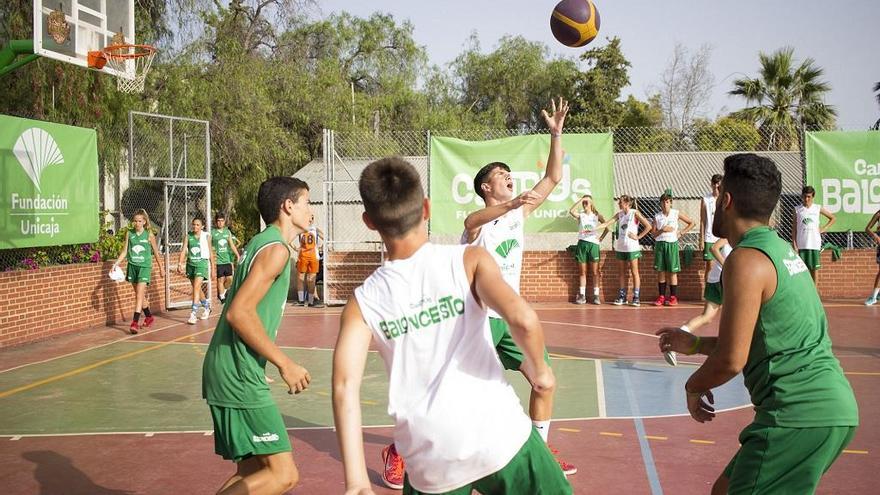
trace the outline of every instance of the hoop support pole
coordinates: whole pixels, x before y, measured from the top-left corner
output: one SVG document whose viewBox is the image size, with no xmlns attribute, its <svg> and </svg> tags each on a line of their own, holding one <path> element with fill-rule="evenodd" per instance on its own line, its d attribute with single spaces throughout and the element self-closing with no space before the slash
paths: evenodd
<svg viewBox="0 0 880 495">
<path fill-rule="evenodd" d="M 0 77 L 20 67 L 40 58 L 40 55 L 34 53 L 33 44 L 33 40 L 11 40 L 4 48 L 0 49 Z M 24 58 L 16 61 L 16 57 L 20 55 L 28 55 Z"/>
</svg>

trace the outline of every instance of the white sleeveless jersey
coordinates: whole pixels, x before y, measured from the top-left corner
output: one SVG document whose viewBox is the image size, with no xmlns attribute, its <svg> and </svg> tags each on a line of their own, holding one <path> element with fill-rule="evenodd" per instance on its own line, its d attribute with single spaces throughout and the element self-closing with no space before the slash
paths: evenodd
<svg viewBox="0 0 880 495">
<path fill-rule="evenodd" d="M 708 276 L 706 280 L 710 283 L 716 283 L 720 282 L 721 278 L 722 270 L 722 264 L 713 258 L 714 262 Z M 732 248 L 729 243 L 724 245 L 721 249 L 722 254 L 725 258 L 732 252 L 733 248 Z"/>
<path fill-rule="evenodd" d="M 490 253 L 499 266 L 504 280 L 519 294 L 523 255 L 525 210 L 521 207 L 510 211 L 493 221 L 482 226 L 478 235 L 471 245 L 483 247 Z M 489 316 L 495 318 L 501 318 L 496 312 L 490 309 Z M 466 242 L 467 237 L 465 232 L 462 238 Z"/>
<path fill-rule="evenodd" d="M 386 262 L 355 290 L 355 296 L 389 374 L 389 414 L 395 422 L 394 439 L 398 451 L 406 461 L 407 474 L 413 487 L 419 491 L 433 493 L 450 491 L 500 470 L 511 460 L 528 438 L 532 425 L 513 389 L 507 381 L 493 343 L 486 311 L 473 297 L 463 263 L 464 246 L 443 246 L 426 243 L 411 258 Z"/>
<path fill-rule="evenodd" d="M 639 222 L 634 209 L 625 214 L 621 209 L 617 220 L 618 228 L 618 237 L 615 243 L 615 251 L 620 252 L 635 252 L 641 250 L 638 240 L 629 238 L 628 234 L 631 233 L 637 236 L 638 230 Z"/>
<path fill-rule="evenodd" d="M 819 232 L 821 219 L 820 215 L 821 205 L 814 203 L 810 208 L 806 208 L 802 205 L 797 206 L 796 210 L 798 231 L 797 234 L 797 244 L 799 249 L 821 250 L 821 236 Z"/>
<path fill-rule="evenodd" d="M 660 233 L 655 239 L 656 241 L 665 242 L 678 242 L 678 234 L 679 224 L 678 220 L 679 212 L 677 209 L 670 209 L 669 214 L 665 216 L 661 211 L 654 215 L 654 226 L 659 230 L 666 226 L 670 226 L 674 228 L 674 231 Z"/>
<path fill-rule="evenodd" d="M 595 213 L 589 213 L 581 212 L 579 215 L 579 227 L 578 240 L 598 244 L 600 243 L 598 233 L 596 230 L 596 226 L 600 223 L 598 217 Z"/>
<path fill-rule="evenodd" d="M 716 198 L 710 194 L 703 198 L 703 203 L 706 213 L 706 228 L 704 236 L 704 242 L 712 243 L 716 242 L 719 238 L 712 234 L 712 227 L 714 219 L 716 206 Z"/>
</svg>

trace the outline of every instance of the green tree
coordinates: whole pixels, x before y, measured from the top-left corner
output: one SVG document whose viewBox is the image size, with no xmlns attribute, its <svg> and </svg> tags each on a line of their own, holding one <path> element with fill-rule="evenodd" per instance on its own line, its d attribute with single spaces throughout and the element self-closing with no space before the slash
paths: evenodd
<svg viewBox="0 0 880 495">
<path fill-rule="evenodd" d="M 589 68 L 585 71 L 580 73 L 575 85 L 575 94 L 571 97 L 572 109 L 567 125 L 601 129 L 620 126 L 627 111 L 626 104 L 619 101 L 623 88 L 629 85 L 628 70 L 632 65 L 625 57 L 621 49 L 621 40 L 615 37 L 608 40 L 607 45 L 589 50 L 583 53 L 580 58 Z"/>
<path fill-rule="evenodd" d="M 761 135 L 752 123 L 730 117 L 726 117 L 713 122 L 697 121 L 694 126 L 694 132 L 697 148 L 702 151 L 749 151 L 757 149 L 761 141 Z"/>
<path fill-rule="evenodd" d="M 833 126 L 837 114 L 835 108 L 824 103 L 824 96 L 831 88 L 829 84 L 821 79 L 824 71 L 809 57 L 796 67 L 793 48 L 783 48 L 771 54 L 759 53 L 760 64 L 759 75 L 754 78 L 742 78 L 734 81 L 734 89 L 728 93 L 744 97 L 749 106 L 731 115 L 756 124 L 762 136 L 761 148 L 771 150 L 792 150 L 798 143 L 798 129 L 802 127 L 825 128 Z"/>
</svg>

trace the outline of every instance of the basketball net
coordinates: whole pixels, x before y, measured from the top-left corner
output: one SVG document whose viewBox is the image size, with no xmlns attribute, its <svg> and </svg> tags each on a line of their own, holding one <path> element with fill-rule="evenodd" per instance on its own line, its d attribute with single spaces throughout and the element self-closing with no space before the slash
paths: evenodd
<svg viewBox="0 0 880 495">
<path fill-rule="evenodd" d="M 154 57 L 157 51 L 155 47 L 147 45 L 126 44 L 122 43 L 104 47 L 103 53 L 109 67 L 121 74 L 117 79 L 117 87 L 119 91 L 126 93 L 138 93 L 143 91 L 146 76 L 150 69 Z"/>
</svg>

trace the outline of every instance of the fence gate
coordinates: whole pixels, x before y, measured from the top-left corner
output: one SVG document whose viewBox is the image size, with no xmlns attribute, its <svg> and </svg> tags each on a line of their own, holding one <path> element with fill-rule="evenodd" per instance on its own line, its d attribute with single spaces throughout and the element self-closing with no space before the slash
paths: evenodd
<svg viewBox="0 0 880 495">
<path fill-rule="evenodd" d="M 191 285 L 185 276 L 185 266 L 180 266 L 182 273 L 178 273 L 178 264 L 184 237 L 191 229 L 191 223 L 194 218 L 202 218 L 206 232 L 211 230 L 211 190 L 210 133 L 208 121 L 164 115 L 129 112 L 129 155 L 130 177 L 133 182 L 142 181 L 152 189 L 161 188 L 163 201 L 159 204 L 144 205 L 154 222 L 160 244 L 160 250 L 164 255 L 166 308 L 188 307 L 191 302 Z M 213 287 L 212 275 L 202 286 L 203 293 L 210 297 Z"/>
</svg>

